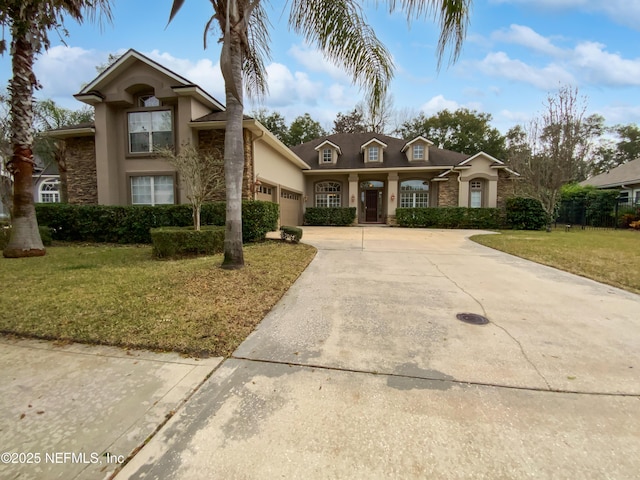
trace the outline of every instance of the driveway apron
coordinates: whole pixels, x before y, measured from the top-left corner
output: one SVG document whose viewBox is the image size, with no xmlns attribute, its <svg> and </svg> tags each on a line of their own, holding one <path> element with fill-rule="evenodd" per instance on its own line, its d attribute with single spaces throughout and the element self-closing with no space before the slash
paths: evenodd
<svg viewBox="0 0 640 480">
<path fill-rule="evenodd" d="M 414 229 L 305 227 L 303 240 L 319 248 L 315 260 L 260 325 L 187 404 L 122 471 L 120 478 L 555 478 L 636 478 L 640 467 L 640 352 L 640 296 L 482 247 L 467 239 L 474 232 Z M 467 324 L 456 318 L 463 312 L 487 317 L 486 325 Z"/>
</svg>

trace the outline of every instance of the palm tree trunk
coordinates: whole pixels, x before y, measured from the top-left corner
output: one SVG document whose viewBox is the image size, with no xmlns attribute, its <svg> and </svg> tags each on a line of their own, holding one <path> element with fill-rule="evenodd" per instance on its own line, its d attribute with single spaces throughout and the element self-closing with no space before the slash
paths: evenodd
<svg viewBox="0 0 640 480">
<path fill-rule="evenodd" d="M 12 31 L 12 62 L 13 76 L 10 82 L 11 106 L 11 123 L 13 155 L 9 163 L 9 169 L 14 175 L 13 214 L 11 236 L 9 242 L 3 252 L 4 257 L 11 258 L 41 256 L 46 253 L 39 233 L 34 204 L 33 193 L 33 154 L 32 150 L 33 136 L 32 132 L 33 116 L 33 92 L 36 81 L 33 73 L 34 49 L 30 42 L 25 39 L 24 32 Z"/>
<path fill-rule="evenodd" d="M 232 30 L 228 38 L 228 46 L 223 46 L 221 57 L 221 65 L 225 82 L 227 119 L 226 124 L 224 152 L 225 185 L 226 189 L 226 225 L 224 245 L 224 258 L 222 267 L 228 269 L 238 269 L 244 267 L 244 261 L 242 243 L 242 183 L 244 166 L 243 123 L 242 86 L 242 52 L 240 38 L 238 34 Z"/>
</svg>

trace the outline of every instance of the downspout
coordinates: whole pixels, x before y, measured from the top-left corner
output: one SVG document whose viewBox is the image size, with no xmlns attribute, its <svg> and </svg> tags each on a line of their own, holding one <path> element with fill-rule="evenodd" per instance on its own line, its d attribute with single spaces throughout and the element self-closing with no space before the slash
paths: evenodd
<svg viewBox="0 0 640 480">
<path fill-rule="evenodd" d="M 255 136 L 252 140 L 252 163 L 253 161 L 252 170 L 253 184 L 251 187 L 254 202 L 257 198 L 256 185 L 257 180 L 258 180 L 256 172 L 255 163 L 255 142 L 260 139 L 265 135 L 265 132 L 261 130 L 260 132 L 260 136 Z"/>
</svg>

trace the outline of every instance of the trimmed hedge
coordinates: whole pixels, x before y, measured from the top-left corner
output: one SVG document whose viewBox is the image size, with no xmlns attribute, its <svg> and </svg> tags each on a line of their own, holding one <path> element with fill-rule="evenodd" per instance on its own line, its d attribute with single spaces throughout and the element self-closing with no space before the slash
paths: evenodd
<svg viewBox="0 0 640 480">
<path fill-rule="evenodd" d="M 350 225 L 355 221 L 356 215 L 356 207 L 350 207 L 340 208 L 336 207 L 310 207 L 306 209 L 304 216 L 304 225 L 325 226 L 345 226 Z"/>
<path fill-rule="evenodd" d="M 302 228 L 291 226 L 281 226 L 280 230 L 281 232 L 281 237 L 283 241 L 289 241 L 293 243 L 299 243 L 300 239 L 302 238 L 303 232 Z"/>
<path fill-rule="evenodd" d="M 506 199 L 505 205 L 506 209 L 506 227 L 518 230 L 540 230 L 547 226 L 547 215 L 542 206 L 539 200 L 522 197 L 514 197 Z"/>
<path fill-rule="evenodd" d="M 185 227 L 193 225 L 191 204 L 151 206 L 119 206 L 52 204 L 46 204 L 36 204 L 36 212 L 39 224 L 48 226 L 53 230 L 53 240 L 119 243 L 126 244 L 137 243 L 152 244 L 150 229 L 170 226 Z M 278 205 L 270 202 L 254 201 L 243 201 L 243 241 L 250 242 L 262 240 L 266 237 L 266 232 L 277 230 Z M 201 214 L 201 225 L 225 226 L 225 202 L 203 204 Z"/>
<path fill-rule="evenodd" d="M 44 246 L 50 246 L 52 243 L 52 232 L 50 228 L 45 226 L 39 226 L 39 230 L 41 239 Z M 10 238 L 11 228 L 10 226 L 2 226 L 0 229 L 0 253 L 8 243 Z"/>
<path fill-rule="evenodd" d="M 224 246 L 225 227 L 219 226 L 206 226 L 197 231 L 191 226 L 189 227 L 166 227 L 151 229 L 150 234 L 152 239 L 153 247 L 152 253 L 155 258 L 170 259 L 201 254 L 210 255 L 223 252 Z"/>
<path fill-rule="evenodd" d="M 412 228 L 419 227 L 446 228 L 475 229 L 498 229 L 502 227 L 504 222 L 502 209 L 494 208 L 438 207 L 440 208 L 398 208 L 396 211 L 396 221 L 399 226 Z"/>
</svg>

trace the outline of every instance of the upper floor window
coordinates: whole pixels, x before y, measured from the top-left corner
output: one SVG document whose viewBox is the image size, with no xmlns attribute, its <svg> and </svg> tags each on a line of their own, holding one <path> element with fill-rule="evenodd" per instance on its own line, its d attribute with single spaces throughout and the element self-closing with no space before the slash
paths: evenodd
<svg viewBox="0 0 640 480">
<path fill-rule="evenodd" d="M 407 180 L 400 183 L 400 208 L 424 208 L 429 206 L 429 182 L 421 180 Z"/>
<path fill-rule="evenodd" d="M 413 160 L 423 160 L 424 158 L 424 145 L 420 144 L 418 144 L 413 146 Z"/>
<path fill-rule="evenodd" d="M 55 179 L 47 179 L 40 184 L 39 191 L 39 202 L 44 203 L 59 203 L 60 201 L 59 180 Z"/>
<path fill-rule="evenodd" d="M 323 149 L 322 158 L 323 163 L 332 163 L 333 161 L 333 153 L 332 149 L 328 148 L 324 148 L 326 149 Z"/>
<path fill-rule="evenodd" d="M 375 146 L 373 146 L 368 148 L 368 161 L 371 162 L 375 162 L 379 161 L 379 147 Z"/>
<path fill-rule="evenodd" d="M 131 112 L 128 114 L 129 153 L 148 153 L 173 145 L 173 135 L 172 114 L 171 110 L 154 110 L 150 111 Z"/>
<path fill-rule="evenodd" d="M 470 187 L 470 199 L 469 206 L 472 208 L 481 208 L 483 205 L 483 184 L 482 180 L 473 180 L 469 183 Z"/>
</svg>

